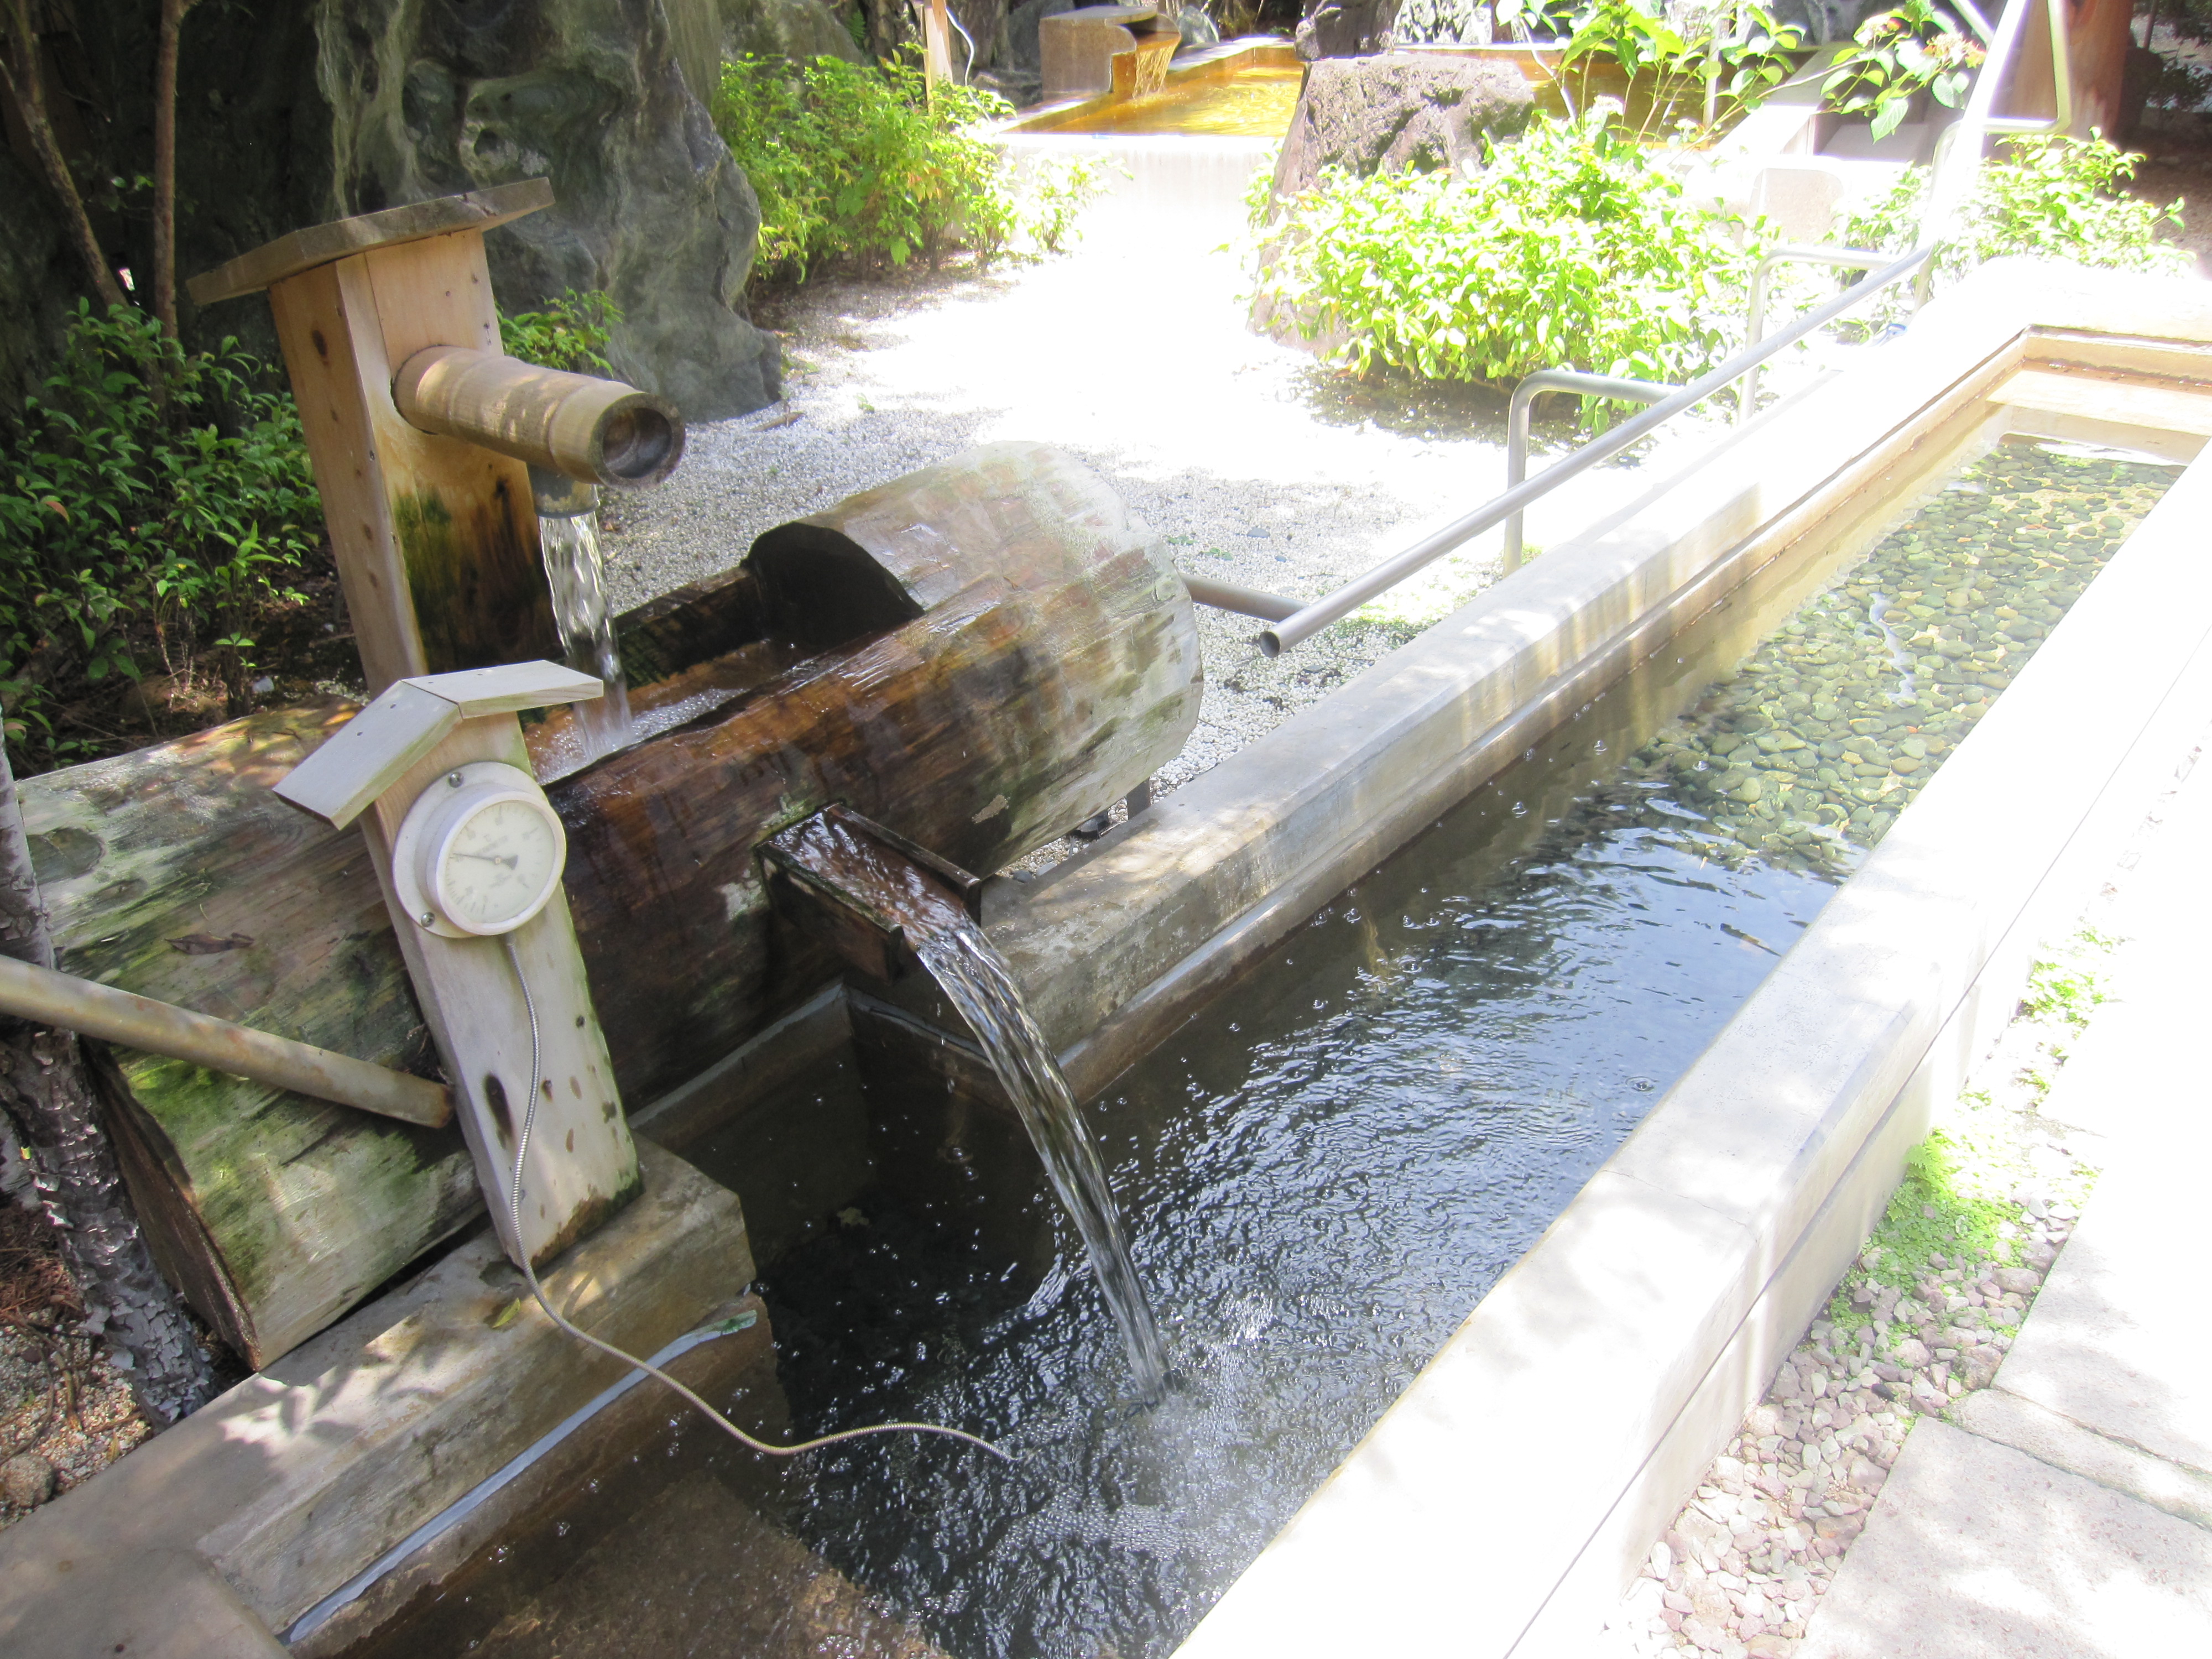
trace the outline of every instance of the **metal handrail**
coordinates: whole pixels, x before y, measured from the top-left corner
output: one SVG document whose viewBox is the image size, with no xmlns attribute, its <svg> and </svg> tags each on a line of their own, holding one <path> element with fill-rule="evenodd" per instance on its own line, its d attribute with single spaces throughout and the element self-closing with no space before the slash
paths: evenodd
<svg viewBox="0 0 2212 1659">
<path fill-rule="evenodd" d="M 1603 376 L 1555 368 L 1527 376 L 1516 386 L 1510 404 L 1507 426 L 1506 480 L 1509 490 L 1525 479 L 1534 398 L 1549 392 L 1572 392 L 1613 400 L 1651 404 L 1662 399 L 1678 389 L 1674 385 Z M 1505 521 L 1503 567 L 1507 573 L 1519 567 L 1523 558 L 1523 529 L 1525 509 L 1516 509 Z"/>
<path fill-rule="evenodd" d="M 1437 530 L 1322 599 L 1303 605 L 1279 596 L 1236 590 L 1248 604 L 1296 609 L 1256 636 L 1263 653 L 1272 657 L 1331 624 L 1479 533 L 1516 518 L 1532 502 L 1632 446 L 1668 420 L 1750 374 L 1767 360 L 1907 276 L 1916 276 L 1916 305 L 1924 295 L 1934 255 L 1952 230 L 1974 170 L 1960 163 L 1963 156 L 1978 166 L 1983 142 L 1991 131 L 2018 132 L 2060 130 L 2072 123 L 2072 84 L 2062 15 L 2054 0 L 2013 0 L 2000 21 L 1964 113 L 1943 135 L 1937 146 L 1919 245 L 1769 338 L 1753 341 L 1724 364 L 1547 468 Z M 2050 118 L 1996 117 L 1992 108 L 2033 8 L 2045 6 L 2053 47 L 2055 113 Z M 1856 263 L 1862 250 L 1836 250 Z M 1261 615 L 1243 603 L 1231 608 Z"/>
<path fill-rule="evenodd" d="M 2073 87 L 2063 11 L 2057 0 L 2014 0 L 2001 17 L 1964 112 L 1939 137 L 1932 161 L 1929 193 L 1921 220 L 1922 240 L 1940 245 L 1948 244 L 1978 173 L 1983 147 L 1990 133 L 2029 133 L 2064 131 L 2073 121 Z M 2039 3 L 2045 10 L 2051 49 L 2054 110 L 2050 118 L 1996 116 L 1993 107 L 2026 29 L 2030 11 Z M 1935 268 L 1932 260 L 1915 281 L 1915 307 L 1925 301 Z M 1969 165 L 1958 162 L 1963 152 Z"/>
<path fill-rule="evenodd" d="M 1636 417 L 1556 462 L 1538 475 L 1433 532 L 1403 551 L 1256 636 L 1263 653 L 1272 657 L 1334 623 L 1465 541 L 1498 525 L 1565 482 L 1632 446 L 1659 426 L 1739 380 L 1747 368 L 1771 356 L 1919 268 L 1935 250 L 1923 245 L 1820 307 L 1808 313 L 1760 346 L 1739 355 Z"/>
<path fill-rule="evenodd" d="M 1773 269 L 1783 263 L 1811 263 L 1863 270 L 1876 269 L 1890 256 L 1884 252 L 1833 246 L 1789 245 L 1773 250 L 1756 265 L 1751 283 L 1746 337 L 1747 345 L 1756 345 L 1763 337 L 1769 278 Z M 1745 373 L 1736 406 L 1735 424 L 1747 424 L 1754 409 L 1759 365 L 1754 364 Z"/>
<path fill-rule="evenodd" d="M 1273 594 L 1179 573 L 1194 603 L 1267 621 L 1281 621 L 1296 613 L 1301 602 Z"/>
</svg>

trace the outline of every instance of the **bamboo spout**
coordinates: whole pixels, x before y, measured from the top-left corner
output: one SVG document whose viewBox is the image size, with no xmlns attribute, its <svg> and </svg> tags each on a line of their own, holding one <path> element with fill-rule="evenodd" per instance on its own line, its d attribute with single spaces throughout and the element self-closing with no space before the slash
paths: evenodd
<svg viewBox="0 0 2212 1659">
<path fill-rule="evenodd" d="M 0 1012 L 69 1030 L 424 1127 L 442 1127 L 453 1116 L 451 1096 L 441 1085 L 323 1048 L 41 967 L 0 956 Z"/>
<path fill-rule="evenodd" d="M 417 351 L 403 363 L 393 380 L 392 398 L 404 419 L 422 430 L 459 439 L 573 478 L 621 488 L 640 488 L 658 483 L 672 472 L 684 450 L 684 427 L 679 415 L 666 399 L 613 380 L 543 368 L 500 354 L 439 344 Z"/>
</svg>

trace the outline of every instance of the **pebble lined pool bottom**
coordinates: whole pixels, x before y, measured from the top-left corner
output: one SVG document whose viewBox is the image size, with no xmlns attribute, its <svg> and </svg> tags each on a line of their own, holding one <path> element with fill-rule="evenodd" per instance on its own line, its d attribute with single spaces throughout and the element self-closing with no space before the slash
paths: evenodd
<svg viewBox="0 0 2212 1659">
<path fill-rule="evenodd" d="M 1708 854 L 1732 861 L 1755 855 L 1787 866 L 1845 872 L 1882 834 L 2000 694 L 2172 482 L 2171 468 L 2041 446 L 2003 445 L 1951 483 L 1766 641 L 1737 672 L 1631 759 L 1623 781 L 1665 791 L 1703 817 L 1685 832 Z"/>
</svg>

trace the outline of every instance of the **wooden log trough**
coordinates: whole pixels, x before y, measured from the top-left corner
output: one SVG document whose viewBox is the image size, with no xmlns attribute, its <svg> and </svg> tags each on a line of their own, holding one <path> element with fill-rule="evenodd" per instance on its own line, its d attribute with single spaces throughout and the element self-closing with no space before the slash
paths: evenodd
<svg viewBox="0 0 2212 1659">
<path fill-rule="evenodd" d="M 1200 665 L 1192 605 L 1162 546 L 1093 473 L 1044 446 L 1007 443 L 972 451 L 762 535 L 738 568 L 623 617 L 619 633 L 636 708 L 693 717 L 549 786 L 570 836 L 566 889 L 621 1091 L 634 1109 L 710 1066 L 840 971 L 830 952 L 773 921 L 755 848 L 779 829 L 841 802 L 969 871 L 986 874 L 1059 835 L 1140 783 L 1180 750 L 1198 714 Z M 27 781 L 22 806 L 65 970 L 370 1060 L 433 1076 L 437 1063 L 360 835 L 329 830 L 283 804 L 270 787 L 351 716 L 337 701 L 258 714 L 179 741 Z M 199 1312 L 252 1365 L 262 1366 L 323 1328 L 482 1211 L 474 1170 L 458 1131 L 422 1129 L 119 1048 L 109 1052 L 118 1147 L 159 1260 Z M 534 755 L 562 746 L 557 718 L 529 728 Z"/>
</svg>

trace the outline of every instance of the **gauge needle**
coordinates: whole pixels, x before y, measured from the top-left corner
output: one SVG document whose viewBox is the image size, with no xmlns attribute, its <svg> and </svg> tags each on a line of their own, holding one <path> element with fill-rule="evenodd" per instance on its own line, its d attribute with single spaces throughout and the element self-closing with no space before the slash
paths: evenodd
<svg viewBox="0 0 2212 1659">
<path fill-rule="evenodd" d="M 515 869 L 519 863 L 519 855 L 509 855 L 503 857 L 496 855 L 473 854 L 463 852 L 454 855 L 458 857 L 491 862 L 511 870 Z"/>
</svg>

